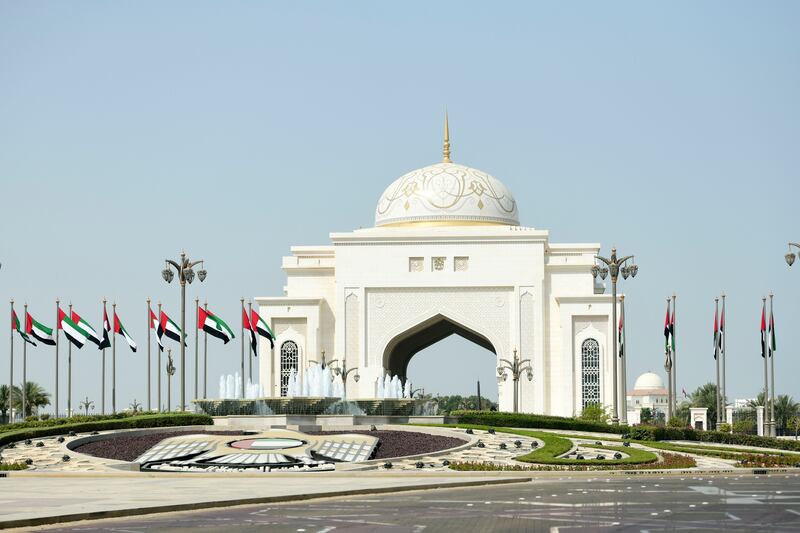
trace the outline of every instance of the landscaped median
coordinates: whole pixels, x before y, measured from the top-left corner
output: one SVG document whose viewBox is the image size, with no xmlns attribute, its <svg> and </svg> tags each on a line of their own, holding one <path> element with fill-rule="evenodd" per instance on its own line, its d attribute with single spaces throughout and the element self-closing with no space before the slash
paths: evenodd
<svg viewBox="0 0 800 533">
<path fill-rule="evenodd" d="M 696 466 L 696 462 L 690 457 L 674 454 L 662 454 L 662 460 L 655 452 L 623 446 L 606 445 L 595 443 L 578 444 L 580 448 L 617 453 L 621 456 L 619 459 L 562 457 L 575 447 L 572 440 L 585 440 L 580 438 L 560 436 L 549 432 L 510 428 L 494 429 L 498 433 L 521 436 L 538 440 L 545 444 L 528 453 L 515 457 L 515 461 L 531 463 L 530 468 L 523 465 L 502 465 L 489 462 L 467 461 L 452 462 L 450 467 L 455 470 L 552 470 L 639 469 L 690 468 Z M 441 426 L 484 431 L 492 430 L 491 426 L 472 424 L 458 424 L 457 426 L 447 425 Z"/>
<path fill-rule="evenodd" d="M 692 441 L 758 447 L 800 452 L 800 441 L 714 431 L 700 431 L 689 428 L 677 428 L 641 425 L 637 426 L 613 425 L 576 418 L 517 413 L 485 411 L 453 411 L 450 416 L 458 419 L 459 424 L 476 424 L 494 427 L 527 428 L 583 431 L 624 435 L 634 441 Z"/>
</svg>

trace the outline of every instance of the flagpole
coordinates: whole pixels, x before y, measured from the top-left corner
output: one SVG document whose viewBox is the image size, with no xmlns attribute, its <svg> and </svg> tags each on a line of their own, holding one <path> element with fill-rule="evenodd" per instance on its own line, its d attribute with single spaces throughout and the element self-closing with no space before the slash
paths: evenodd
<svg viewBox="0 0 800 533">
<path fill-rule="evenodd" d="M 620 367 L 621 371 L 620 376 L 620 402 L 619 402 L 621 413 L 620 411 L 621 424 L 627 425 L 627 390 L 626 367 L 625 341 L 624 334 L 625 323 L 624 302 L 624 295 L 620 295 L 620 315 L 622 323 L 622 344 L 618 356 L 620 359 Z"/>
<path fill-rule="evenodd" d="M 204 370 L 203 375 L 204 379 L 203 394 L 203 399 L 207 398 L 207 384 L 208 360 L 207 345 L 208 347 L 207 340 L 207 332 L 204 331 Z M 208 306 L 207 308 L 207 301 L 205 301 L 204 305 L 204 309 L 207 313 Z"/>
<path fill-rule="evenodd" d="M 241 335 L 241 368 L 242 384 L 241 389 L 242 395 L 242 399 L 244 399 L 244 370 L 245 366 L 244 361 L 245 361 L 244 354 L 244 320 L 245 316 L 244 305 L 244 298 L 240 298 L 242 314 Z"/>
<path fill-rule="evenodd" d="M 59 337 L 60 337 L 58 329 L 59 323 L 59 300 L 57 297 L 56 302 L 56 315 L 55 342 L 56 340 L 55 349 L 55 391 L 54 398 L 55 418 L 59 418 L 59 345 Z"/>
<path fill-rule="evenodd" d="M 150 306 L 151 298 L 146 298 L 147 308 L 147 408 L 148 412 L 151 411 L 151 342 L 150 331 L 151 327 Z"/>
<path fill-rule="evenodd" d="M 721 393 L 723 408 L 724 411 L 727 407 L 726 388 L 726 352 L 727 348 L 726 337 L 725 317 L 726 305 L 726 296 L 724 291 L 721 296 L 722 300 L 722 312 L 721 333 L 722 339 L 721 362 L 722 367 L 721 376 Z"/>
<path fill-rule="evenodd" d="M 71 388 L 72 382 L 71 378 L 72 376 L 71 358 L 72 352 L 72 345 L 71 341 L 68 345 L 68 375 L 67 390 L 68 394 L 67 401 L 67 415 L 70 416 L 72 415 L 71 404 L 72 386 Z M 71 320 L 72 314 L 72 305 L 70 301 L 69 308 L 69 316 Z M 58 337 L 58 328 L 56 328 L 56 334 Z"/>
<path fill-rule="evenodd" d="M 665 340 L 665 359 L 666 359 L 664 367 L 667 374 L 668 381 L 667 423 L 673 416 L 673 379 L 670 342 L 669 336 Z M 669 335 L 670 299 L 668 296 L 667 301 L 667 309 L 665 323 L 665 329 Z"/>
<path fill-rule="evenodd" d="M 157 411 L 162 412 L 161 397 L 162 399 L 161 392 L 161 347 L 159 344 L 159 348 L 157 358 Z M 158 301 L 158 312 L 159 322 L 160 324 L 161 308 L 162 304 Z"/>
<path fill-rule="evenodd" d="M 776 437 L 777 436 L 774 405 L 775 401 L 774 359 L 774 351 L 772 341 L 774 334 L 773 303 L 773 293 L 769 293 L 770 303 L 769 341 L 770 369 L 771 378 L 770 381 L 770 416 L 771 436 Z"/>
<path fill-rule="evenodd" d="M 197 399 L 198 397 L 199 385 L 199 332 L 198 328 L 199 314 L 199 298 L 196 297 L 195 304 L 196 302 L 195 323 L 195 363 L 194 368 L 195 373 L 194 394 L 194 398 Z M 195 409 L 197 409 L 197 404 L 195 404 Z"/>
<path fill-rule="evenodd" d="M 14 327 L 12 327 L 10 339 L 10 363 L 9 384 L 7 402 L 8 400 L 8 423 L 13 423 L 12 412 L 12 394 L 13 386 L 14 364 Z M 11 313 L 12 319 L 14 316 L 14 300 L 10 300 Z"/>
<path fill-rule="evenodd" d="M 766 298 L 762 298 L 762 329 L 761 333 L 762 337 L 762 357 L 764 361 L 764 405 L 765 409 L 764 418 L 767 431 L 762 431 L 766 436 L 769 432 L 769 422 L 767 419 L 768 414 L 767 410 L 769 405 L 769 392 L 768 369 L 768 348 L 766 332 L 765 316 Z"/>
<path fill-rule="evenodd" d="M 717 427 L 721 422 L 721 412 L 720 389 L 720 356 L 719 349 L 720 343 L 718 325 L 719 298 L 715 298 L 715 334 L 714 343 L 716 374 L 716 406 L 717 414 L 716 421 Z"/>
<path fill-rule="evenodd" d="M 112 330 L 112 413 L 116 414 L 116 360 L 115 356 L 116 334 L 116 328 L 117 318 L 115 308 L 116 310 L 116 305 L 113 301 L 112 306 L 113 323 Z"/>
<path fill-rule="evenodd" d="M 26 372 L 27 348 L 27 342 L 23 342 L 23 366 L 22 395 L 21 393 L 22 401 L 22 421 L 26 420 L 25 419 L 26 414 L 26 381 L 27 377 Z M 27 302 L 24 305 L 25 329 L 27 330 L 28 313 L 27 312 Z"/>
<path fill-rule="evenodd" d="M 249 358 L 249 383 L 253 384 L 253 373 L 252 375 L 253 370 L 252 366 L 253 362 L 253 355 L 252 350 L 248 350 Z M 248 318 L 251 322 L 251 328 L 253 328 L 252 319 L 252 302 L 248 301 Z"/>
<path fill-rule="evenodd" d="M 101 411 L 104 416 L 106 412 L 105 405 L 106 389 L 105 391 L 106 383 L 106 378 L 105 380 L 106 372 L 106 361 L 105 352 L 106 348 L 105 347 L 102 349 L 101 382 Z M 107 314 L 106 309 L 106 303 L 107 301 L 105 297 L 103 300 L 103 319 L 104 321 L 103 328 L 105 332 Z M 113 336 L 113 327 L 111 333 Z"/>
<path fill-rule="evenodd" d="M 670 348 L 671 352 L 672 390 L 671 392 L 673 405 L 673 413 L 677 413 L 677 408 L 678 404 L 677 397 L 677 376 L 675 360 L 676 362 L 676 349 L 675 332 L 676 326 L 675 322 L 676 312 L 675 314 L 676 306 L 676 294 L 673 292 L 672 299 L 672 309 L 670 322 L 671 340 L 671 344 Z"/>
</svg>

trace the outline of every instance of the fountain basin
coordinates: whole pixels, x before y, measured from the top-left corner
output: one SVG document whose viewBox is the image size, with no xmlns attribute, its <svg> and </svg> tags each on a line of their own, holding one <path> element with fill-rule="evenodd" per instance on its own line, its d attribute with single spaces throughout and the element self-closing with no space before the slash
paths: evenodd
<svg viewBox="0 0 800 533">
<path fill-rule="evenodd" d="M 192 400 L 203 412 L 211 416 L 247 416 L 340 414 L 378 416 L 400 416 L 423 415 L 426 402 L 407 398 L 378 398 L 356 399 L 343 401 L 339 398 L 323 397 L 264 397 L 255 399 L 202 399 Z"/>
</svg>

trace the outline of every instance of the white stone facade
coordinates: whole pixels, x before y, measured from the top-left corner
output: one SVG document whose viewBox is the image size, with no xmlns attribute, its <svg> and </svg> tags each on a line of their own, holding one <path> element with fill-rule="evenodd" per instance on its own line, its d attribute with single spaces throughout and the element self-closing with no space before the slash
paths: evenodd
<svg viewBox="0 0 800 533">
<path fill-rule="evenodd" d="M 520 411 L 570 416 L 581 412 L 585 398 L 593 395 L 609 408 L 612 402 L 611 297 L 596 287 L 590 271 L 600 244 L 551 244 L 547 231 L 518 226 L 516 201 L 495 177 L 460 165 L 442 163 L 409 173 L 392 184 L 379 201 L 375 227 L 331 235 L 331 246 L 293 247 L 281 266 L 288 277 L 284 297 L 256 297 L 260 315 L 269 321 L 277 337 L 272 351 L 267 343 L 260 343 L 260 380 L 269 396 L 281 396 L 281 349 L 288 340 L 298 345 L 297 364 L 301 372 L 325 350 L 327 360 L 346 360 L 348 368 L 359 367 L 360 382 L 348 381 L 348 398 L 373 398 L 375 381 L 388 372 L 405 377 L 407 362 L 415 353 L 455 332 L 495 353 L 498 358 L 512 359 L 514 350 L 532 362 L 533 380 L 520 379 Z M 500 410 L 511 411 L 513 403 L 513 381 L 498 379 Z M 584 379 L 583 361 L 591 367 Z"/>
</svg>

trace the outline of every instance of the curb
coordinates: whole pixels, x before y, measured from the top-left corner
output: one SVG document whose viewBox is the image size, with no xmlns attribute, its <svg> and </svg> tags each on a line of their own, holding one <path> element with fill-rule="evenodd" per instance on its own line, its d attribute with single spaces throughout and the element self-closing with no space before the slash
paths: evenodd
<svg viewBox="0 0 800 533">
<path fill-rule="evenodd" d="M 400 487 L 387 487 L 367 489 L 357 489 L 315 494 L 300 494 L 284 496 L 273 496 L 199 502 L 148 507 L 79 513 L 63 515 L 0 521 L 0 529 L 6 529 L 57 524 L 87 520 L 127 517 L 163 513 L 198 510 L 245 505 L 293 502 L 325 498 L 363 495 L 382 494 L 448 488 L 459 488 L 532 482 L 532 477 L 515 477 L 504 479 L 497 479 L 416 485 L 411 485 Z"/>
</svg>

